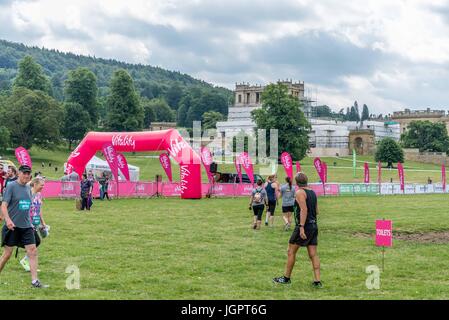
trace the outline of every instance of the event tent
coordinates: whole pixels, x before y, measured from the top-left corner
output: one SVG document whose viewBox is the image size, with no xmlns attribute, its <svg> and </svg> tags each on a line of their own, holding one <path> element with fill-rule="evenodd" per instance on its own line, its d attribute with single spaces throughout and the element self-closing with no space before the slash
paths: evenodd
<svg viewBox="0 0 449 320">
<path fill-rule="evenodd" d="M 95 156 L 93 156 L 91 160 L 87 163 L 86 167 L 86 171 L 92 170 L 93 174 L 97 177 L 100 177 L 103 172 L 111 173 L 111 170 L 107 161 L 101 159 Z M 130 179 L 132 181 L 139 181 L 139 177 L 140 171 L 139 167 L 138 167 L 128 164 L 129 169 Z M 125 180 L 125 178 L 123 174 L 122 174 L 119 169 L 119 179 L 120 181 Z"/>
</svg>

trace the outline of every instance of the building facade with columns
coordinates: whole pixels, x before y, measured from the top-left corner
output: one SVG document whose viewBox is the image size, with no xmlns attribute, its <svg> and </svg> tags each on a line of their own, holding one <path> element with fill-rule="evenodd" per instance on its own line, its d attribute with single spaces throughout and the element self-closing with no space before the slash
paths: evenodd
<svg viewBox="0 0 449 320">
<path fill-rule="evenodd" d="M 414 110 L 406 109 L 403 111 L 393 112 L 391 119 L 399 123 L 400 125 L 400 130 L 401 134 L 405 132 L 410 122 L 415 121 L 429 121 L 434 123 L 439 122 L 445 123 L 446 127 L 449 133 L 449 114 L 444 110 L 432 110 L 428 108 L 425 110 Z"/>
<path fill-rule="evenodd" d="M 235 101 L 234 105 L 230 106 L 228 110 L 228 117 L 227 121 L 217 122 L 217 130 L 222 136 L 226 135 L 228 137 L 234 136 L 243 131 L 246 135 L 253 135 L 256 126 L 251 117 L 251 111 L 262 108 L 262 94 L 266 86 L 258 85 L 243 84 L 237 84 L 234 93 L 234 97 Z M 290 80 L 277 81 L 287 86 L 289 94 L 301 101 L 306 118 L 310 118 L 312 107 L 312 100 L 305 97 L 304 82 L 297 82 L 295 83 Z"/>
</svg>

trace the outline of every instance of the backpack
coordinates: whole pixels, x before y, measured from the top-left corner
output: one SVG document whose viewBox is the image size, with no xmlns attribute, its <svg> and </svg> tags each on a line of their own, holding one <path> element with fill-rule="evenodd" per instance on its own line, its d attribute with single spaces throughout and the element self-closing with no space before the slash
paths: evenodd
<svg viewBox="0 0 449 320">
<path fill-rule="evenodd" d="M 262 204 L 263 202 L 262 195 L 261 193 L 262 189 L 255 189 L 256 192 L 255 193 L 253 199 L 254 203 L 258 204 Z"/>
</svg>

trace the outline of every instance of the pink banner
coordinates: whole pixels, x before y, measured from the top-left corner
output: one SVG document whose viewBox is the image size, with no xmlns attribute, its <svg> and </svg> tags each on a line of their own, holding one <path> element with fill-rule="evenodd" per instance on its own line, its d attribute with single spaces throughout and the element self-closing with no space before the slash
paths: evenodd
<svg viewBox="0 0 449 320">
<path fill-rule="evenodd" d="M 167 153 L 161 153 L 159 157 L 160 162 L 170 182 L 172 182 L 172 172 L 170 159 Z"/>
<path fill-rule="evenodd" d="M 392 221 L 390 220 L 376 220 L 376 246 L 380 246 L 391 247 L 392 245 Z"/>
<path fill-rule="evenodd" d="M 322 163 L 319 157 L 318 157 L 314 159 L 314 165 L 318 174 L 319 177 L 322 183 L 324 184 L 325 182 L 324 172 Z"/>
<path fill-rule="evenodd" d="M 339 185 L 337 184 L 326 184 L 323 189 L 323 185 L 318 185 L 314 184 L 316 185 L 309 185 L 309 189 L 310 187 L 316 194 L 318 196 L 327 195 L 325 196 L 332 195 L 339 195 Z"/>
<path fill-rule="evenodd" d="M 130 181 L 130 177 L 128 164 L 126 159 L 124 155 L 120 153 L 117 153 L 117 155 L 118 167 L 124 176 L 127 181 Z"/>
<path fill-rule="evenodd" d="M 249 155 L 247 152 L 243 152 L 239 154 L 238 159 L 239 162 L 243 167 L 251 182 L 251 184 L 255 184 L 254 183 L 253 164 Z"/>
<path fill-rule="evenodd" d="M 444 163 L 442 166 L 442 180 L 443 192 L 446 192 L 446 171 Z"/>
<path fill-rule="evenodd" d="M 301 172 L 301 166 L 299 161 L 296 161 L 296 170 L 297 174 L 299 172 Z"/>
<path fill-rule="evenodd" d="M 404 191 L 405 182 L 404 175 L 404 171 L 402 163 L 398 163 L 397 168 L 398 166 L 398 171 L 400 183 L 400 190 L 403 191 Z"/>
<path fill-rule="evenodd" d="M 211 182 L 213 179 L 213 175 L 210 171 L 210 166 L 213 161 L 213 159 L 212 155 L 210 151 L 207 147 L 201 147 L 201 159 L 204 166 L 205 167 L 209 182 Z"/>
<path fill-rule="evenodd" d="M 365 162 L 364 165 L 364 183 L 370 183 L 370 177 L 369 166 L 367 162 Z"/>
<path fill-rule="evenodd" d="M 118 162 L 117 155 L 116 151 L 111 143 L 105 143 L 103 146 L 103 154 L 105 157 L 111 169 L 111 171 L 115 179 L 115 181 L 119 181 L 118 178 Z"/>
<path fill-rule="evenodd" d="M 235 157 L 234 162 L 237 174 L 238 174 L 239 179 L 239 183 L 243 183 L 242 179 L 242 175 L 241 164 L 240 165 L 238 157 Z"/>
<path fill-rule="evenodd" d="M 292 159 L 289 153 L 285 152 L 284 151 L 281 155 L 281 161 L 284 167 L 286 173 L 288 177 L 293 180 L 293 166 Z"/>
<path fill-rule="evenodd" d="M 32 161 L 30 156 L 27 150 L 24 148 L 20 146 L 15 151 L 15 155 L 20 165 L 28 165 L 31 169 L 32 167 Z"/>
<path fill-rule="evenodd" d="M 378 179 L 378 184 L 381 185 L 381 163 L 379 160 L 378 165 L 378 177 L 377 181 Z"/>
<path fill-rule="evenodd" d="M 326 162 L 322 162 L 323 168 L 324 178 L 324 182 L 327 183 L 328 181 L 328 177 L 327 164 Z"/>
</svg>

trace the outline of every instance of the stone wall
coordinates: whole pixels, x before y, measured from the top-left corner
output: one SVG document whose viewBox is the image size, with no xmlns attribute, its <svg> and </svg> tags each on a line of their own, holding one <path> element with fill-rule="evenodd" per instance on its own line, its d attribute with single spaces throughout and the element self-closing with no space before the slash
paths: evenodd
<svg viewBox="0 0 449 320">
<path fill-rule="evenodd" d="M 349 156 L 349 149 L 347 148 L 310 148 L 310 153 L 308 153 L 309 158 L 310 157 L 335 157 L 338 153 L 338 156 Z"/>
<path fill-rule="evenodd" d="M 404 160 L 407 161 L 412 161 L 433 164 L 440 165 L 444 164 L 445 166 L 449 165 L 449 158 L 445 153 L 435 152 L 419 152 L 419 149 L 403 149 L 404 151 Z"/>
</svg>

